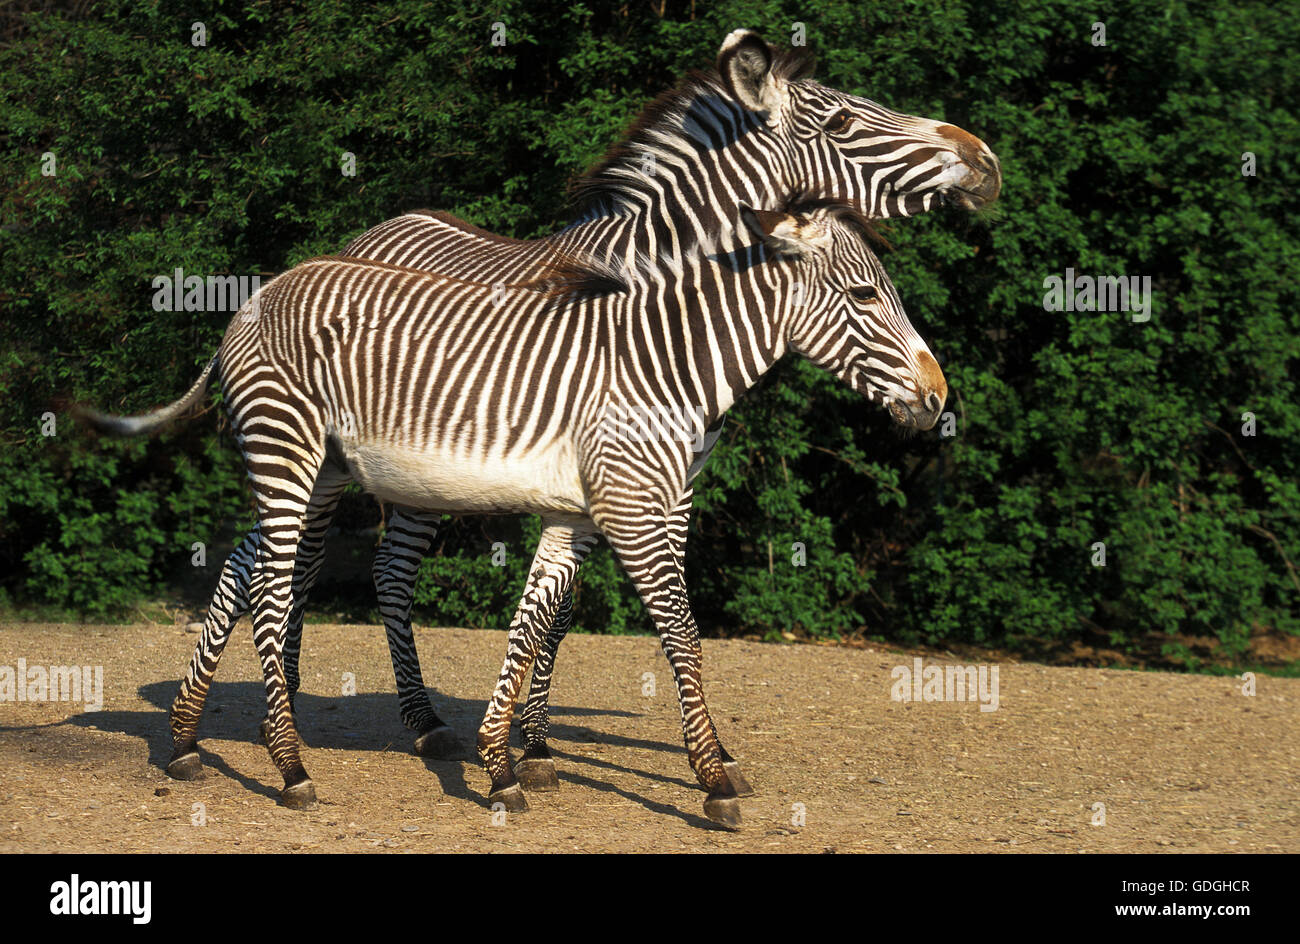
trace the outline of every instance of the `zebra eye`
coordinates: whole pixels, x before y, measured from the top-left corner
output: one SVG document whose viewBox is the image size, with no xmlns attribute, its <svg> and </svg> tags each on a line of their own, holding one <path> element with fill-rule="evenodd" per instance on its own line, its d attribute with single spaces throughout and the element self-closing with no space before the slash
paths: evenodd
<svg viewBox="0 0 1300 944">
<path fill-rule="evenodd" d="M 878 295 L 877 289 L 873 286 L 863 286 L 850 288 L 850 293 L 857 299 L 863 301 L 868 301 L 876 299 Z"/>
<path fill-rule="evenodd" d="M 847 129 L 853 120 L 852 114 L 847 110 L 842 109 L 833 115 L 827 122 L 825 126 L 825 130 L 830 133 L 838 133 Z"/>
</svg>

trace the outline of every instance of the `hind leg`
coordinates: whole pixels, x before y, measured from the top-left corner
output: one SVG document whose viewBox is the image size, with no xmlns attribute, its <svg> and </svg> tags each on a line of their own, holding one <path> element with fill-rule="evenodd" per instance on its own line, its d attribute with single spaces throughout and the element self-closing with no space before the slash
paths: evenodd
<svg viewBox="0 0 1300 944">
<path fill-rule="evenodd" d="M 206 616 L 201 636 L 170 712 L 170 725 L 173 742 L 173 752 L 166 769 L 169 776 L 183 780 L 195 779 L 201 772 L 197 740 L 197 729 L 210 686 L 233 625 L 248 610 L 248 590 L 260 543 L 260 534 L 256 526 L 236 548 L 226 561 Z"/>
<path fill-rule="evenodd" d="M 296 716 L 295 699 L 300 687 L 299 664 L 305 609 L 310 592 L 316 581 L 323 563 L 325 538 L 350 477 L 342 467 L 326 462 L 314 486 L 301 539 L 298 546 L 293 579 L 293 598 L 285 637 L 284 654 L 284 669 L 291 711 Z M 268 741 L 270 718 L 263 720 L 260 729 L 262 741 Z"/>
<path fill-rule="evenodd" d="M 285 783 L 280 800 L 287 808 L 306 809 L 316 806 L 315 789 L 303 765 L 284 672 L 283 649 L 291 605 L 297 551 L 324 451 L 314 452 L 304 443 L 285 443 L 264 456 L 245 446 L 246 463 L 257 504 L 261 542 L 249 589 L 253 612 L 253 639 L 262 667 L 267 699 L 269 728 L 267 742 L 271 756 Z M 253 420 L 244 422 L 262 427 Z"/>
<path fill-rule="evenodd" d="M 372 572 L 391 656 L 403 725 L 417 733 L 414 752 L 425 757 L 446 758 L 460 755 L 466 749 L 449 726 L 435 713 L 424 685 L 410 618 L 415 583 L 421 561 L 434 539 L 439 516 L 410 509 L 396 508 L 374 562 Z"/>
</svg>

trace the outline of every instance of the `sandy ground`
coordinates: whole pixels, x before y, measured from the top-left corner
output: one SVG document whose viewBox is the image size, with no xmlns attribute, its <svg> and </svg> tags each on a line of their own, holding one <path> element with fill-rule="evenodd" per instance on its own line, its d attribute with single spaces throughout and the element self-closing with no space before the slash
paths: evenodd
<svg viewBox="0 0 1300 944">
<path fill-rule="evenodd" d="M 553 739 L 561 790 L 530 796 L 531 810 L 496 823 L 485 801 L 487 778 L 475 758 L 437 762 L 412 755 L 412 737 L 400 724 L 384 635 L 379 627 L 308 625 L 298 717 L 320 806 L 297 813 L 276 805 L 280 779 L 256 733 L 266 703 L 246 621 L 228 646 L 200 731 L 205 777 L 193 782 L 172 782 L 161 769 L 170 752 L 166 713 L 197 637 L 173 626 L 0 625 L 0 664 L 103 666 L 103 709 L 92 713 L 71 702 L 0 701 L 0 852 L 444 851 L 1119 852 L 1300 852 L 1300 805 L 1296 804 L 1300 721 L 1300 679 L 1257 678 L 1255 696 L 1245 696 L 1240 679 L 1001 663 L 998 710 L 983 713 L 976 702 L 890 700 L 893 667 L 913 664 L 913 654 L 841 647 L 704 641 L 707 692 L 719 733 L 758 791 L 743 803 L 744 829 L 733 834 L 713 827 L 702 815 L 703 795 L 686 763 L 674 686 L 654 638 L 570 636 L 561 652 L 553 694 Z M 418 646 L 437 710 L 471 743 L 505 651 L 501 631 L 418 629 Z M 345 672 L 355 677 L 356 695 L 341 695 Z"/>
</svg>

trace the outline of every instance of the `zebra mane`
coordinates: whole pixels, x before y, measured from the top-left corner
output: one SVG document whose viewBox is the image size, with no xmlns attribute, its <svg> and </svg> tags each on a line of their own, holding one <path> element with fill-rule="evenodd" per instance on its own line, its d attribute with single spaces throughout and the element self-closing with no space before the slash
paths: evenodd
<svg viewBox="0 0 1300 944">
<path fill-rule="evenodd" d="M 682 276 L 684 271 L 681 261 L 663 252 L 657 259 L 639 251 L 631 266 L 581 253 L 568 253 L 555 250 L 540 273 L 527 281 L 509 286 L 539 291 L 558 304 L 629 292 L 633 287 L 661 283 L 668 276 Z M 824 210 L 827 214 L 857 232 L 867 245 L 892 251 L 893 247 L 869 218 L 842 196 L 816 196 L 804 191 L 791 196 L 780 209 L 787 214 L 804 215 Z M 734 250 L 735 237 L 730 234 L 705 234 L 699 235 L 693 246 L 684 247 L 684 258 L 710 258 L 720 252 Z"/>
<path fill-rule="evenodd" d="M 555 250 L 539 274 L 528 280 L 511 286 L 538 291 L 559 304 L 626 292 L 631 286 L 626 272 L 608 263 L 585 254 L 568 253 Z"/>
<path fill-rule="evenodd" d="M 635 193 L 632 183 L 640 177 L 636 167 L 646 154 L 658 152 L 663 144 L 705 146 L 706 142 L 694 141 L 684 127 L 684 120 L 691 105 L 701 97 L 714 96 L 730 102 L 734 101 L 716 70 L 692 70 L 682 77 L 674 87 L 664 91 L 646 105 L 631 123 L 620 140 L 608 149 L 592 168 L 570 184 L 569 196 L 578 218 L 600 211 Z M 812 77 L 816 58 L 805 48 L 773 50 L 772 74 L 780 81 L 792 81 Z"/>
</svg>

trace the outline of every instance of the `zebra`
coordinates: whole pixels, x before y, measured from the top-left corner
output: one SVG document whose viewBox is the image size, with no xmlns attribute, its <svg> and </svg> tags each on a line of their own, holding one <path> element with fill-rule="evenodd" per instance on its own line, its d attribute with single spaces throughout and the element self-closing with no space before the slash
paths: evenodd
<svg viewBox="0 0 1300 944">
<path fill-rule="evenodd" d="M 254 639 L 263 667 L 270 714 L 269 750 L 285 782 L 280 800 L 291 809 L 315 805 L 315 788 L 302 763 L 283 670 L 282 649 L 301 530 L 314 492 L 345 477 L 394 504 L 448 512 L 542 515 L 544 530 L 533 560 L 531 580 L 509 629 L 507 653 L 476 741 L 491 782 L 488 802 L 518 813 L 528 805 L 509 760 L 508 735 L 515 701 L 556 607 L 598 534 L 608 541 L 650 612 L 676 680 L 689 763 L 706 791 L 705 815 L 727 828 L 740 828 L 740 808 L 704 698 L 700 645 L 670 524 L 696 459 L 690 445 L 790 350 L 808 357 L 908 427 L 932 429 L 946 400 L 947 386 L 938 363 L 907 319 L 897 294 L 866 242 L 871 223 L 852 207 L 820 201 L 766 211 L 740 206 L 738 225 L 676 255 L 638 254 L 630 266 L 570 255 L 553 261 L 542 278 L 503 289 L 374 261 L 332 256 L 304 262 L 267 284 L 233 320 L 218 351 L 185 397 L 144 417 L 90 417 L 100 429 L 133 434 L 157 429 L 198 402 L 215 374 L 254 489 L 261 543 L 252 582 Z M 693 436 L 637 431 L 632 414 L 667 412 L 683 418 Z"/>
<path fill-rule="evenodd" d="M 810 60 L 800 53 L 775 51 L 755 33 L 738 29 L 721 44 L 715 74 L 694 73 L 643 111 L 632 131 L 578 187 L 586 207 L 576 223 L 552 238 L 517 240 L 488 233 L 443 212 L 415 211 L 373 228 L 344 247 L 342 255 L 402 265 L 478 282 L 520 282 L 539 275 L 556 252 L 606 246 L 620 254 L 641 226 L 659 220 L 698 235 L 734 218 L 739 197 L 779 203 L 794 190 L 837 194 L 872 218 L 912 215 L 944 202 L 973 211 L 997 198 L 1001 181 L 998 160 L 982 141 L 954 126 L 896 113 L 867 100 L 832 90 L 812 81 Z M 372 570 L 391 654 L 403 724 L 416 733 L 415 752 L 432 757 L 456 756 L 460 743 L 435 713 L 424 687 L 409 618 L 417 566 L 436 534 L 437 515 L 396 507 Z M 172 731 L 176 745 L 191 744 L 208 687 L 233 623 L 246 609 L 259 535 L 253 531 L 227 560 L 205 621 L 203 633 L 172 709 Z M 571 623 L 572 600 L 563 595 L 536 663 L 521 725 L 525 750 L 516 774 L 529 789 L 555 789 L 559 784 L 547 746 L 549 683 L 557 649 Z M 291 703 L 297 690 L 303 607 L 321 563 L 324 540 L 343 482 L 315 492 L 300 546 L 283 659 Z M 692 497 L 690 483 L 707 457 L 720 430 L 709 430 L 674 517 L 672 531 L 680 555 Z M 663 162 L 683 184 L 686 203 L 672 190 L 647 191 L 641 173 L 667 155 Z M 188 780 L 201 770 L 197 754 L 179 750 L 167 767 L 170 775 Z M 700 148 L 700 142 L 719 143 L 713 165 L 692 167 L 678 158 Z M 725 767 L 741 795 L 753 792 L 738 765 L 724 750 Z"/>
</svg>

